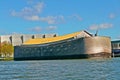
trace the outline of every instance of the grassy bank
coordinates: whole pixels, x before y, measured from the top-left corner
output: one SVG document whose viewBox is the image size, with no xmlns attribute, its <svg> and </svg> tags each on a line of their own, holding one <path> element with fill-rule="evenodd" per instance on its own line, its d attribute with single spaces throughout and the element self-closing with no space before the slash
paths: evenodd
<svg viewBox="0 0 120 80">
<path fill-rule="evenodd" d="M 0 61 L 11 61 L 15 59 L 12 57 L 2 57 L 1 56 Z"/>
</svg>

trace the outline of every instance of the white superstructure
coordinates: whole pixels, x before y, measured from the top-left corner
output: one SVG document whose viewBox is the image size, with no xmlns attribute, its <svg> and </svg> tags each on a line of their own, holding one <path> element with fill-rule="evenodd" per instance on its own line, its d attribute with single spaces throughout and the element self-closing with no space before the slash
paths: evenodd
<svg viewBox="0 0 120 80">
<path fill-rule="evenodd" d="M 14 46 L 21 45 L 22 44 L 28 40 L 30 39 L 41 38 L 55 37 L 58 35 L 56 34 L 13 34 L 11 35 L 1 35 L 0 38 L 0 43 L 4 42 L 7 41 L 5 42 L 9 42 Z"/>
</svg>

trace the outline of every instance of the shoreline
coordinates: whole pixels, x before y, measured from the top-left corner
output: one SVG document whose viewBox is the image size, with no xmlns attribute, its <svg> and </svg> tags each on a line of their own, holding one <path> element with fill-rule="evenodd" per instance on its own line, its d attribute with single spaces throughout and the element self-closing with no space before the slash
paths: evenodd
<svg viewBox="0 0 120 80">
<path fill-rule="evenodd" d="M 0 61 L 14 61 L 14 58 L 12 57 L 0 57 Z"/>
</svg>

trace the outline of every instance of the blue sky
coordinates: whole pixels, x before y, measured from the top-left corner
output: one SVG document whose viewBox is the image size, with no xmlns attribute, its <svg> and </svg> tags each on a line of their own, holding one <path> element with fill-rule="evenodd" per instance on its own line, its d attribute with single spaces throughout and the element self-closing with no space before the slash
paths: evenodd
<svg viewBox="0 0 120 80">
<path fill-rule="evenodd" d="M 89 32 L 94 34 L 96 31 L 97 29 L 98 31 L 98 35 L 105 36 L 110 36 L 112 40 L 113 39 L 120 39 L 120 0 L 0 0 L 0 33 L 1 35 L 8 34 L 16 33 L 21 34 L 36 34 L 41 33 L 39 34 L 50 33 L 57 33 L 58 35 L 62 35 L 74 32 L 83 30 L 87 30 Z"/>
</svg>

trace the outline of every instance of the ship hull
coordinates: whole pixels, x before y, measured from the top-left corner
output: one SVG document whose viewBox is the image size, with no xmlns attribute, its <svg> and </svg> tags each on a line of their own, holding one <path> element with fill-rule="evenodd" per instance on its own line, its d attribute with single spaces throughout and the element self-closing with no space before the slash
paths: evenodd
<svg viewBox="0 0 120 80">
<path fill-rule="evenodd" d="M 108 37 L 89 37 L 87 38 L 73 38 L 61 41 L 45 44 L 39 45 L 40 44 L 36 45 L 29 45 L 15 46 L 14 49 L 14 60 L 45 60 L 62 59 L 76 59 L 98 57 L 102 57 L 106 58 L 111 57 L 111 45 L 110 38 Z"/>
</svg>

